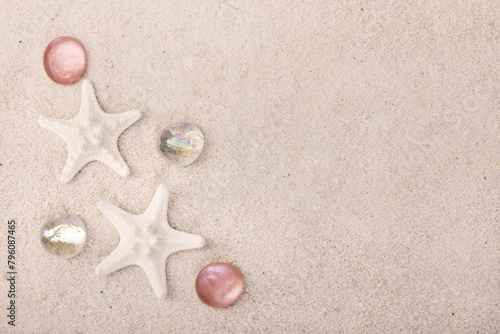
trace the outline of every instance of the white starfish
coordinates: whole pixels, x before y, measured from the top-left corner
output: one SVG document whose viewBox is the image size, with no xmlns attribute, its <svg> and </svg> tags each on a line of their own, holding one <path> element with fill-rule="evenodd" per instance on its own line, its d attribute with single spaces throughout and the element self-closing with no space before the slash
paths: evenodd
<svg viewBox="0 0 500 334">
<path fill-rule="evenodd" d="M 84 165 L 92 161 L 97 160 L 106 164 L 122 176 L 127 176 L 130 172 L 129 168 L 119 152 L 117 144 L 118 138 L 122 132 L 141 117 L 140 110 L 132 110 L 117 114 L 109 114 L 104 112 L 100 107 L 96 98 L 92 83 L 88 80 L 84 80 L 82 86 L 82 96 L 80 110 L 78 114 L 75 118 L 68 120 L 51 118 L 40 116 L 38 121 L 41 126 L 53 132 L 62 138 L 66 143 L 68 147 L 68 155 L 64 169 L 60 178 L 61 182 L 68 183 Z"/>
<path fill-rule="evenodd" d="M 166 260 L 170 254 L 178 251 L 204 247 L 204 237 L 179 231 L 170 227 L 167 220 L 168 198 L 168 188 L 164 185 L 160 184 L 149 206 L 144 213 L 137 215 L 130 214 L 107 201 L 101 201 L 97 206 L 113 224 L 120 234 L 120 242 L 116 249 L 102 262 L 96 268 L 97 275 L 103 276 L 130 265 L 138 265 L 144 270 L 157 297 L 164 298 L 167 292 L 166 275 Z"/>
</svg>

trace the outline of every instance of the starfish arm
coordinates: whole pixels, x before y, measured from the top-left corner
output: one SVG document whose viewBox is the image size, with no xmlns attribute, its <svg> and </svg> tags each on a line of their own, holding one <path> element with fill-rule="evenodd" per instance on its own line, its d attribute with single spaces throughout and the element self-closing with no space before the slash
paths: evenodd
<svg viewBox="0 0 500 334">
<path fill-rule="evenodd" d="M 130 174 L 130 170 L 127 164 L 121 155 L 117 147 L 108 147 L 105 149 L 101 150 L 97 159 L 98 160 L 104 163 L 117 172 L 121 176 L 126 176 Z"/>
<path fill-rule="evenodd" d="M 163 184 L 160 184 L 157 189 L 153 198 L 150 204 L 146 210 L 143 215 L 148 216 L 151 221 L 155 221 L 160 223 L 160 225 L 167 224 L 168 226 L 167 218 L 168 204 L 169 192 L 167 186 Z"/>
<path fill-rule="evenodd" d="M 99 276 L 105 276 L 113 272 L 123 268 L 127 266 L 135 264 L 135 257 L 131 254 L 130 250 L 130 246 L 122 240 L 121 241 L 117 248 L 96 267 L 96 274 Z"/>
<path fill-rule="evenodd" d="M 119 130 L 119 134 L 120 134 L 126 129 L 134 123 L 141 118 L 141 114 L 140 110 L 134 109 L 135 110 L 131 110 L 124 112 L 116 114 L 107 114 L 112 116 L 114 120 L 113 123 L 116 124 L 116 125 Z"/>
<path fill-rule="evenodd" d="M 159 256 L 152 256 L 147 260 L 143 261 L 139 264 L 146 274 L 154 292 L 158 298 L 162 299 L 166 297 L 167 292 L 166 271 L 166 258 Z"/>
<path fill-rule="evenodd" d="M 84 119 L 90 119 L 95 118 L 96 115 L 99 115 L 104 113 L 100 107 L 97 100 L 93 86 L 90 80 L 87 79 L 82 82 L 82 96 L 81 100 L 80 111 L 77 117 Z"/>
<path fill-rule="evenodd" d="M 137 230 L 136 226 L 131 222 L 135 222 L 136 216 L 129 213 L 121 209 L 108 201 L 104 200 L 98 203 L 98 208 L 108 219 L 118 231 L 122 239 L 127 237 L 129 235 L 135 235 Z"/>
<path fill-rule="evenodd" d="M 65 141 L 68 146 L 71 144 L 71 138 L 73 138 L 75 134 L 75 128 L 72 124 L 70 120 L 51 118 L 43 116 L 39 116 L 38 121 L 39 125 L 48 130 L 52 132 L 60 137 Z"/>
<path fill-rule="evenodd" d="M 68 156 L 62 173 L 60 178 L 60 182 L 67 183 L 72 180 L 75 175 L 86 165 L 89 161 L 85 159 L 75 150 L 70 148 L 68 144 Z"/>
<path fill-rule="evenodd" d="M 188 233 L 176 230 L 170 227 L 169 228 L 167 242 L 169 250 L 169 254 L 179 251 L 184 250 L 195 249 L 202 248 L 205 244 L 204 238 L 198 235 Z"/>
</svg>

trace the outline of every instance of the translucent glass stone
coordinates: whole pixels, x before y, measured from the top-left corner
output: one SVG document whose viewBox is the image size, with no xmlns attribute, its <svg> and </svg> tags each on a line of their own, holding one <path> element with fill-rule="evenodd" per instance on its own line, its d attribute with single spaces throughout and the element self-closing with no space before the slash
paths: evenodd
<svg viewBox="0 0 500 334">
<path fill-rule="evenodd" d="M 228 263 L 219 263 L 213 263 L 203 268 L 199 273 L 196 279 L 195 284 L 196 291 L 200 299 L 206 304 L 212 307 L 221 308 L 231 305 L 239 298 L 243 291 L 244 283 L 241 273 L 236 267 Z"/>
<path fill-rule="evenodd" d="M 193 163 L 199 157 L 204 145 L 204 137 L 200 129 L 196 126 L 190 123 L 185 123 L 183 122 L 170 125 L 163 130 L 160 136 L 159 143 L 159 148 L 162 156 L 171 163 L 178 166 L 186 166 Z"/>
<path fill-rule="evenodd" d="M 62 258 L 68 259 L 77 255 L 82 249 L 86 241 L 86 229 L 82 221 L 78 217 L 67 214 L 60 214 L 51 218 L 42 226 L 40 235 L 42 246 L 49 252 Z"/>
<path fill-rule="evenodd" d="M 85 50 L 81 44 L 74 38 L 63 36 L 64 37 L 59 37 L 50 42 L 45 51 L 43 60 L 46 73 L 54 82 L 61 84 L 70 84 L 79 79 L 85 70 L 87 62 Z"/>
</svg>

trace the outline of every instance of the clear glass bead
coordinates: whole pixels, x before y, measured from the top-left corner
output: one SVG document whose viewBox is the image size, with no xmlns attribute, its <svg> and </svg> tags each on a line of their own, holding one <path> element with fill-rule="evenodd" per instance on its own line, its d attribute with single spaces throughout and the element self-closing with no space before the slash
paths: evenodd
<svg viewBox="0 0 500 334">
<path fill-rule="evenodd" d="M 193 163 L 199 157 L 204 145 L 204 136 L 200 129 L 196 126 L 190 123 L 185 123 L 183 122 L 170 125 L 163 130 L 160 136 L 159 143 L 159 148 L 162 156 L 171 163 L 178 166 L 186 166 Z"/>
<path fill-rule="evenodd" d="M 44 223 L 41 229 L 40 236 L 42 246 L 49 252 L 59 257 L 68 259 L 77 255 L 82 249 L 86 241 L 86 229 L 81 219 L 75 216 L 67 214 L 62 214 L 51 217 L 48 221 Z"/>
</svg>

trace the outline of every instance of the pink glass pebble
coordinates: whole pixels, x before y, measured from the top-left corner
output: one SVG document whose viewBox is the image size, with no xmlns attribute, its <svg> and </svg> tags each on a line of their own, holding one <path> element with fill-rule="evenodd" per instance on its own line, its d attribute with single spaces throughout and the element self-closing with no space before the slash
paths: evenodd
<svg viewBox="0 0 500 334">
<path fill-rule="evenodd" d="M 47 74 L 54 82 L 61 84 L 70 84 L 79 79 L 85 70 L 87 61 L 85 51 L 82 45 L 74 38 L 62 36 L 55 39 L 49 43 L 44 52 L 44 67 Z"/>
<path fill-rule="evenodd" d="M 206 304 L 215 308 L 223 308 L 233 304 L 240 296 L 242 294 L 244 285 L 243 278 L 239 270 L 231 264 L 218 262 L 219 263 L 213 263 L 203 268 L 198 275 L 195 283 L 196 291 L 200 299 Z"/>
</svg>

